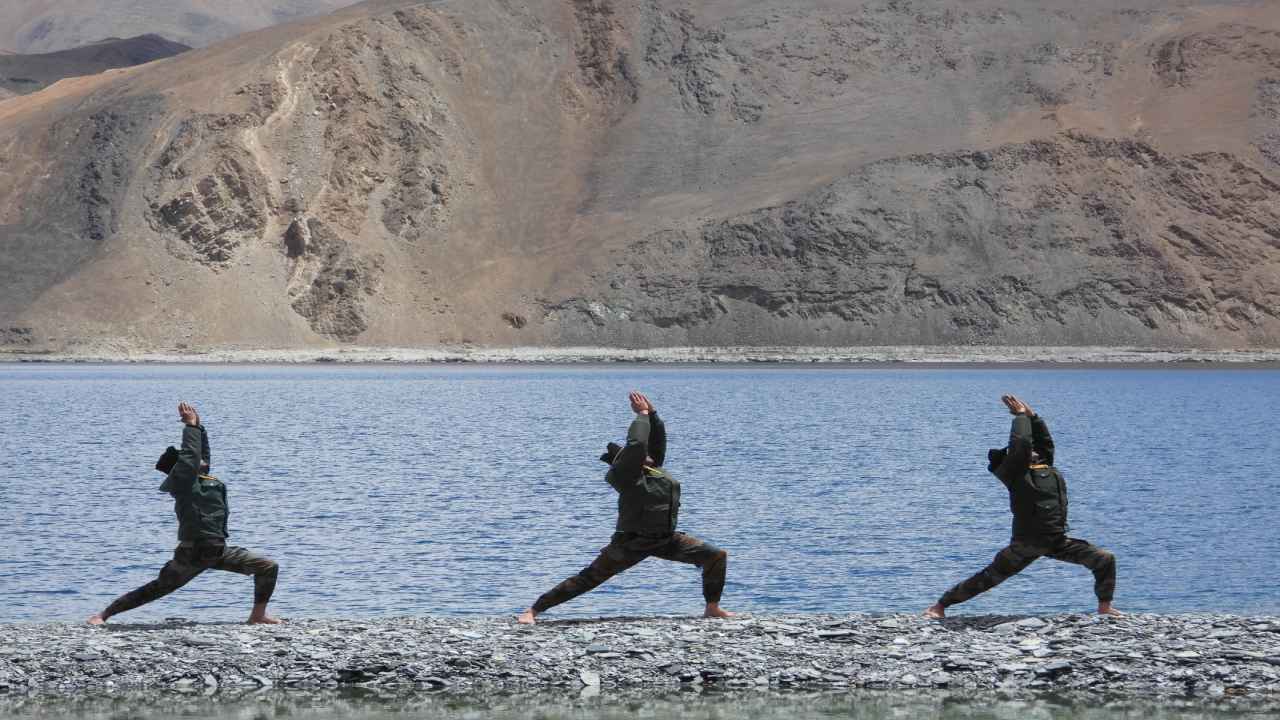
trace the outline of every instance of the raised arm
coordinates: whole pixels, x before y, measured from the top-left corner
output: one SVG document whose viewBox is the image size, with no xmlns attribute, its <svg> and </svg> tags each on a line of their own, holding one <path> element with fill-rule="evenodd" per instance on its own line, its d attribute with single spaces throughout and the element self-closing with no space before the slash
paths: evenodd
<svg viewBox="0 0 1280 720">
<path fill-rule="evenodd" d="M 997 470 L 998 477 L 1007 484 L 1021 478 L 1029 468 L 1033 441 L 1032 422 L 1030 416 L 1034 414 L 1027 405 L 1011 395 L 1004 395 L 1002 401 L 1014 416 L 1011 428 L 1007 454 L 1003 462 Z"/>
<path fill-rule="evenodd" d="M 651 430 L 648 455 L 652 460 L 655 467 L 664 467 L 667 442 L 667 435 L 664 422 L 658 415 L 655 409 L 650 404 L 650 414 Z"/>
<path fill-rule="evenodd" d="M 617 454 L 606 477 L 607 481 L 616 489 L 621 490 L 623 484 L 641 475 L 647 452 L 647 446 L 651 431 L 650 419 L 647 413 L 638 414 L 629 426 L 626 445 Z"/>
<path fill-rule="evenodd" d="M 1046 422 L 1040 415 L 1032 415 L 1030 419 L 1031 425 L 1033 449 L 1037 452 L 1043 462 L 1050 465 L 1054 465 L 1054 442 Z"/>
<path fill-rule="evenodd" d="M 206 435 L 195 409 L 186 403 L 180 403 L 179 414 L 184 425 L 183 429 L 182 444 L 176 463 L 170 471 L 160 490 L 169 492 L 182 492 L 190 489 L 199 476 L 205 450 L 204 439 Z"/>
</svg>

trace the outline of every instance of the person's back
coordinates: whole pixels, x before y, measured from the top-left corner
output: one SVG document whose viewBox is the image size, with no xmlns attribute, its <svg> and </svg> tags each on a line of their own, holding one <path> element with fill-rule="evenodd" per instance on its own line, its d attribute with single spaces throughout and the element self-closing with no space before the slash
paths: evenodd
<svg viewBox="0 0 1280 720">
<path fill-rule="evenodd" d="M 676 531 L 680 504 L 681 487 L 679 481 L 662 467 L 666 452 L 666 429 L 663 421 L 654 410 L 645 414 L 638 414 L 628 429 L 627 445 L 615 451 L 616 445 L 611 444 L 604 457 L 611 463 L 605 479 L 618 493 L 616 532 L 655 536 L 668 536 Z"/>
<path fill-rule="evenodd" d="M 178 538 L 180 542 L 224 541 L 229 537 L 228 528 L 229 511 L 226 486 L 218 479 L 208 474 L 211 457 L 207 432 L 204 427 L 186 425 L 183 432 L 183 449 L 175 454 L 168 451 L 157 464 L 157 469 L 165 471 L 165 466 L 172 461 L 160 490 L 168 493 L 174 498 L 174 510 L 178 520 Z"/>
<path fill-rule="evenodd" d="M 1014 417 L 1007 449 L 989 451 L 989 469 L 1008 489 L 1013 517 L 1013 537 L 1030 538 L 1052 537 L 1068 532 L 1068 503 L 1066 482 L 1061 472 L 1053 465 L 1055 449 L 1046 421 L 1038 415 L 1020 414 Z"/>
</svg>

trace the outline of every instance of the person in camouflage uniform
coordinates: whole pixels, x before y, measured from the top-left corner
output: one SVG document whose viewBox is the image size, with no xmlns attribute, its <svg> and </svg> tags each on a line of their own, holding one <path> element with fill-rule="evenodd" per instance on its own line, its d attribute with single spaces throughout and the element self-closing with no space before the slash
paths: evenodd
<svg viewBox="0 0 1280 720">
<path fill-rule="evenodd" d="M 725 583 L 728 552 L 690 535 L 676 531 L 680 500 L 680 483 L 663 468 L 666 449 L 666 430 L 653 405 L 644 395 L 634 391 L 628 398 L 636 417 L 629 427 L 626 447 L 610 443 L 601 459 L 611 465 L 605 479 L 618 493 L 618 521 L 610 542 L 590 565 L 542 595 L 517 620 L 524 624 L 535 624 L 537 615 L 592 590 L 613 576 L 651 557 L 691 564 L 701 568 L 706 617 L 724 618 L 733 615 L 719 606 Z"/>
<path fill-rule="evenodd" d="M 927 617 L 943 618 L 947 607 L 963 602 L 998 585 L 1027 567 L 1038 558 L 1046 557 L 1087 567 L 1093 572 L 1099 613 L 1110 615 L 1121 615 L 1112 605 L 1116 580 L 1116 560 L 1113 554 L 1086 541 L 1068 537 L 1067 491 L 1064 477 L 1054 466 L 1054 444 L 1046 422 L 1024 403 L 1012 395 L 1004 395 L 1001 400 L 1014 416 L 1009 445 L 1005 448 L 988 451 L 989 470 L 999 478 L 1009 491 L 1011 509 L 1014 515 L 1012 539 L 1009 545 L 997 553 L 993 561 L 981 571 L 947 590 L 937 602 L 925 611 Z"/>
<path fill-rule="evenodd" d="M 87 620 L 91 625 L 101 625 L 109 618 L 148 603 L 172 593 L 206 570 L 213 569 L 254 576 L 254 605 L 248 620 L 249 624 L 275 624 L 281 621 L 267 614 L 267 605 L 274 591 L 278 573 L 278 563 L 243 548 L 226 546 L 228 511 L 225 484 L 208 474 L 211 458 L 207 433 L 195 409 L 186 403 L 180 403 L 178 410 L 184 426 L 181 452 L 170 446 L 155 467 L 167 475 L 159 490 L 173 495 L 179 526 L 179 545 L 156 579 L 116 599 L 106 609 Z"/>
</svg>

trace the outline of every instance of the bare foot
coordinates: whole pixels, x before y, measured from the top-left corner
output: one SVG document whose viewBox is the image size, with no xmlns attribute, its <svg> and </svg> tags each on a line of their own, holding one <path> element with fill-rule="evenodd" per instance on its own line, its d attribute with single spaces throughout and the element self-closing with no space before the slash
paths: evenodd
<svg viewBox="0 0 1280 720">
<path fill-rule="evenodd" d="M 101 613 L 97 613 L 92 616 L 87 620 L 87 624 L 94 626 L 105 625 L 106 619 Z"/>
<path fill-rule="evenodd" d="M 1111 602 L 1104 602 L 1099 603 L 1097 613 L 1108 616 L 1121 617 L 1125 614 L 1114 608 Z"/>
<path fill-rule="evenodd" d="M 536 612 L 531 608 L 521 613 L 517 618 L 517 622 L 520 624 L 531 625 L 536 624 Z"/>
<path fill-rule="evenodd" d="M 707 603 L 704 613 L 704 617 L 709 618 L 726 618 L 733 617 L 734 613 L 726 611 L 720 608 L 719 603 Z"/>
<path fill-rule="evenodd" d="M 251 615 L 246 624 L 255 625 L 269 625 L 280 624 L 284 622 L 282 619 L 269 615 L 264 612 L 260 613 L 255 613 Z"/>
<path fill-rule="evenodd" d="M 945 619 L 945 607 L 940 604 L 934 604 L 925 610 L 923 614 L 925 618 L 936 619 Z"/>
</svg>

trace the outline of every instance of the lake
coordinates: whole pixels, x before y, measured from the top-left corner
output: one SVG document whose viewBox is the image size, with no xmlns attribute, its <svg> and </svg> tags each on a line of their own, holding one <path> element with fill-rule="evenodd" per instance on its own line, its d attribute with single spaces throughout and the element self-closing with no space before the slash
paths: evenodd
<svg viewBox="0 0 1280 720">
<path fill-rule="evenodd" d="M 210 433 L 215 474 L 228 483 L 233 543 L 269 554 L 283 566 L 272 609 L 287 617 L 516 613 L 557 582 L 586 565 L 610 538 L 616 501 L 598 457 L 607 441 L 622 441 L 631 416 L 625 394 L 635 387 L 649 394 L 669 426 L 668 467 L 685 485 L 680 528 L 730 551 L 725 608 L 753 613 L 922 610 L 950 585 L 982 567 L 1009 538 L 1008 493 L 985 469 L 987 448 L 1005 444 L 1010 420 L 998 397 L 1009 391 L 1028 401 L 1050 424 L 1070 489 L 1072 533 L 1113 550 L 1119 558 L 1118 607 L 1131 611 L 1280 613 L 1278 507 L 1280 371 L 1274 369 L 720 366 L 84 365 L 9 364 L 0 368 L 0 621 L 79 620 L 156 575 L 177 540 L 172 505 L 152 464 L 167 445 L 180 443 L 177 401 L 195 403 Z M 695 613 L 701 609 L 698 574 L 693 568 L 651 559 L 548 615 L 559 617 Z M 1084 568 L 1044 560 L 952 613 L 1037 613 L 1092 610 L 1092 578 Z M 214 621 L 243 619 L 252 600 L 250 579 L 209 571 L 176 594 L 124 616 L 133 622 L 175 617 Z"/>
</svg>

